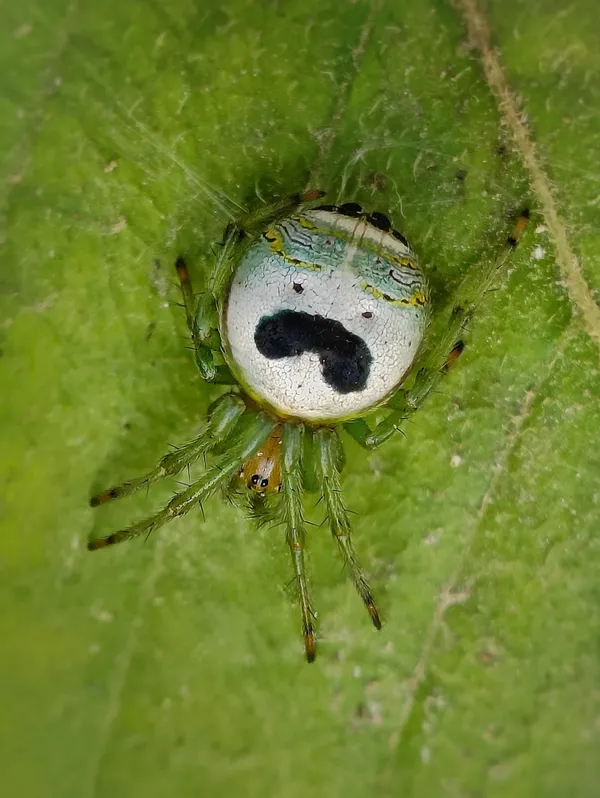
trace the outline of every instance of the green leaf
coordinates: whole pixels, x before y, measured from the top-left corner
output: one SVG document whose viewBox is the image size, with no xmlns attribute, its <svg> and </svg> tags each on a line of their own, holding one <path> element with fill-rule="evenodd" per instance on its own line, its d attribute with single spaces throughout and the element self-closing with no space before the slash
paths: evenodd
<svg viewBox="0 0 600 798">
<path fill-rule="evenodd" d="M 600 278 L 597 166 L 600 87 L 595 4 L 580 0 L 566 9 L 558 0 L 437 3 L 432 0 L 278 3 L 109 0 L 98 4 L 24 0 L 3 10 L 1 122 L 0 413 L 1 762 L 6 793 L 28 797 L 214 796 L 589 796 L 597 792 L 600 703 L 600 569 L 598 309 Z M 170 446 L 191 439 L 216 393 L 202 385 L 190 354 L 172 266 L 183 253 L 200 287 L 227 222 L 243 208 L 306 188 L 327 188 L 329 201 L 354 200 L 389 214 L 420 252 L 438 302 L 447 297 L 465 272 L 496 256 L 517 212 L 530 205 L 533 217 L 507 272 L 471 324 L 464 356 L 402 435 L 368 455 L 349 441 L 343 487 L 354 512 L 355 546 L 379 597 L 385 628 L 376 634 L 343 571 L 325 527 L 310 532 L 310 565 L 320 638 L 316 664 L 303 662 L 298 612 L 285 589 L 292 575 L 280 529 L 255 529 L 239 510 L 215 497 L 200 513 L 175 522 L 150 539 L 90 555 L 84 544 L 166 503 L 175 481 L 97 511 L 87 505 L 91 493 L 149 469 Z"/>
</svg>

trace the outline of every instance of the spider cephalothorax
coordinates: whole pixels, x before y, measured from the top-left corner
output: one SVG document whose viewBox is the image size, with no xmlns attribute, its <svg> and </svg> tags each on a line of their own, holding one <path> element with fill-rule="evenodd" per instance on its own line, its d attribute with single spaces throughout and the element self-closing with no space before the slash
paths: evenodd
<svg viewBox="0 0 600 798">
<path fill-rule="evenodd" d="M 339 483 L 344 454 L 338 431 L 344 429 L 365 448 L 374 448 L 387 439 L 421 403 L 462 352 L 461 330 L 522 230 L 524 214 L 503 255 L 474 277 L 468 274 L 454 298 L 430 317 L 426 280 L 410 245 L 382 213 L 367 213 L 357 204 L 313 206 L 323 193 L 311 190 L 229 226 L 206 293 L 195 297 L 186 263 L 181 258 L 176 263 L 197 365 L 204 380 L 231 387 L 215 401 L 197 438 L 165 456 L 151 473 L 96 495 L 91 501 L 93 507 L 183 470 L 209 451 L 216 457 L 200 479 L 174 497 L 162 511 L 111 535 L 90 541 L 89 548 L 95 550 L 149 532 L 190 510 L 220 488 L 235 494 L 240 483 L 248 489 L 254 516 L 284 524 L 297 584 L 307 660 L 315 657 L 315 632 L 304 559 L 306 534 L 301 495 L 306 484 L 320 491 L 331 531 L 339 546 L 351 578 L 377 629 L 382 627 L 372 594 L 351 546 L 349 518 Z M 373 411 L 386 416 L 374 424 Z"/>
</svg>

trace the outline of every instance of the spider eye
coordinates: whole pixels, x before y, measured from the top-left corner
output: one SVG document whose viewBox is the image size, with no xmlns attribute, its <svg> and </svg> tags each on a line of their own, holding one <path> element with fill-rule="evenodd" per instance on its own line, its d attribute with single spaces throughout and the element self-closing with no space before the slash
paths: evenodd
<svg viewBox="0 0 600 798">
<path fill-rule="evenodd" d="M 305 419 L 339 420 L 358 416 L 381 401 L 400 383 L 418 352 L 425 326 L 427 289 L 423 274 L 405 238 L 396 236 L 388 219 L 381 214 L 364 214 L 357 204 L 303 211 L 272 224 L 267 237 L 259 235 L 242 251 L 234 273 L 221 322 L 221 335 L 228 364 L 238 380 L 254 399 L 282 415 Z"/>
<path fill-rule="evenodd" d="M 251 478 L 251 484 L 253 485 L 257 485 L 259 481 L 259 476 L 256 474 L 254 474 Z"/>
<path fill-rule="evenodd" d="M 261 481 L 260 485 L 262 488 L 266 488 L 268 486 L 269 482 L 269 480 L 265 478 Z"/>
</svg>

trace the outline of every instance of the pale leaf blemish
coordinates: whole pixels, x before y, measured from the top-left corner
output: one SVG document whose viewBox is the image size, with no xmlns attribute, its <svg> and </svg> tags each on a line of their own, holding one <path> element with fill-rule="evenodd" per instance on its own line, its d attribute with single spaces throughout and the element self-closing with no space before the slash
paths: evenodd
<svg viewBox="0 0 600 798">
<path fill-rule="evenodd" d="M 90 611 L 90 617 L 97 621 L 101 623 L 109 623 L 114 620 L 114 616 L 112 613 L 97 606 L 93 606 Z"/>
<path fill-rule="evenodd" d="M 420 655 L 410 678 L 405 682 L 406 698 L 400 712 L 396 729 L 390 738 L 390 743 L 394 748 L 399 745 L 412 713 L 419 688 L 426 678 L 429 670 L 429 665 L 438 637 L 445 629 L 445 612 L 449 607 L 465 602 L 470 597 L 471 589 L 457 590 L 467 558 L 477 536 L 483 528 L 485 517 L 506 471 L 506 466 L 512 453 L 519 444 L 524 426 L 531 413 L 534 402 L 544 384 L 553 372 L 555 365 L 562 358 L 565 348 L 574 334 L 574 324 L 571 323 L 560 338 L 535 389 L 526 391 L 519 409 L 512 419 L 509 431 L 495 461 L 490 468 L 490 477 L 488 487 L 480 503 L 475 522 L 467 533 L 457 564 L 437 600 L 430 623 L 423 636 L 424 640 Z"/>
<path fill-rule="evenodd" d="M 13 33 L 13 37 L 18 40 L 24 38 L 30 34 L 32 30 L 32 26 L 28 23 L 24 23 L 17 28 Z"/>
<path fill-rule="evenodd" d="M 429 546 L 436 545 L 439 541 L 443 533 L 443 529 L 437 529 L 432 532 L 423 538 L 423 543 Z"/>
<path fill-rule="evenodd" d="M 127 222 L 124 216 L 120 216 L 116 223 L 112 227 L 110 231 L 110 235 L 116 235 L 124 231 L 127 227 Z"/>
</svg>

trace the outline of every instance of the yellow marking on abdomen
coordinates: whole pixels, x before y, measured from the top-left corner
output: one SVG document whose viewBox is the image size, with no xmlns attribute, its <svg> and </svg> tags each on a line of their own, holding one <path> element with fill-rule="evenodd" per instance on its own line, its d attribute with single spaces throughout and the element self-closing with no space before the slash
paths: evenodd
<svg viewBox="0 0 600 798">
<path fill-rule="evenodd" d="M 392 305 L 413 306 L 425 306 L 427 303 L 427 296 L 422 292 L 417 292 L 409 297 L 404 297 L 396 299 L 365 282 L 361 282 L 361 286 L 366 292 L 371 293 L 376 299 L 382 299 Z"/>
</svg>

